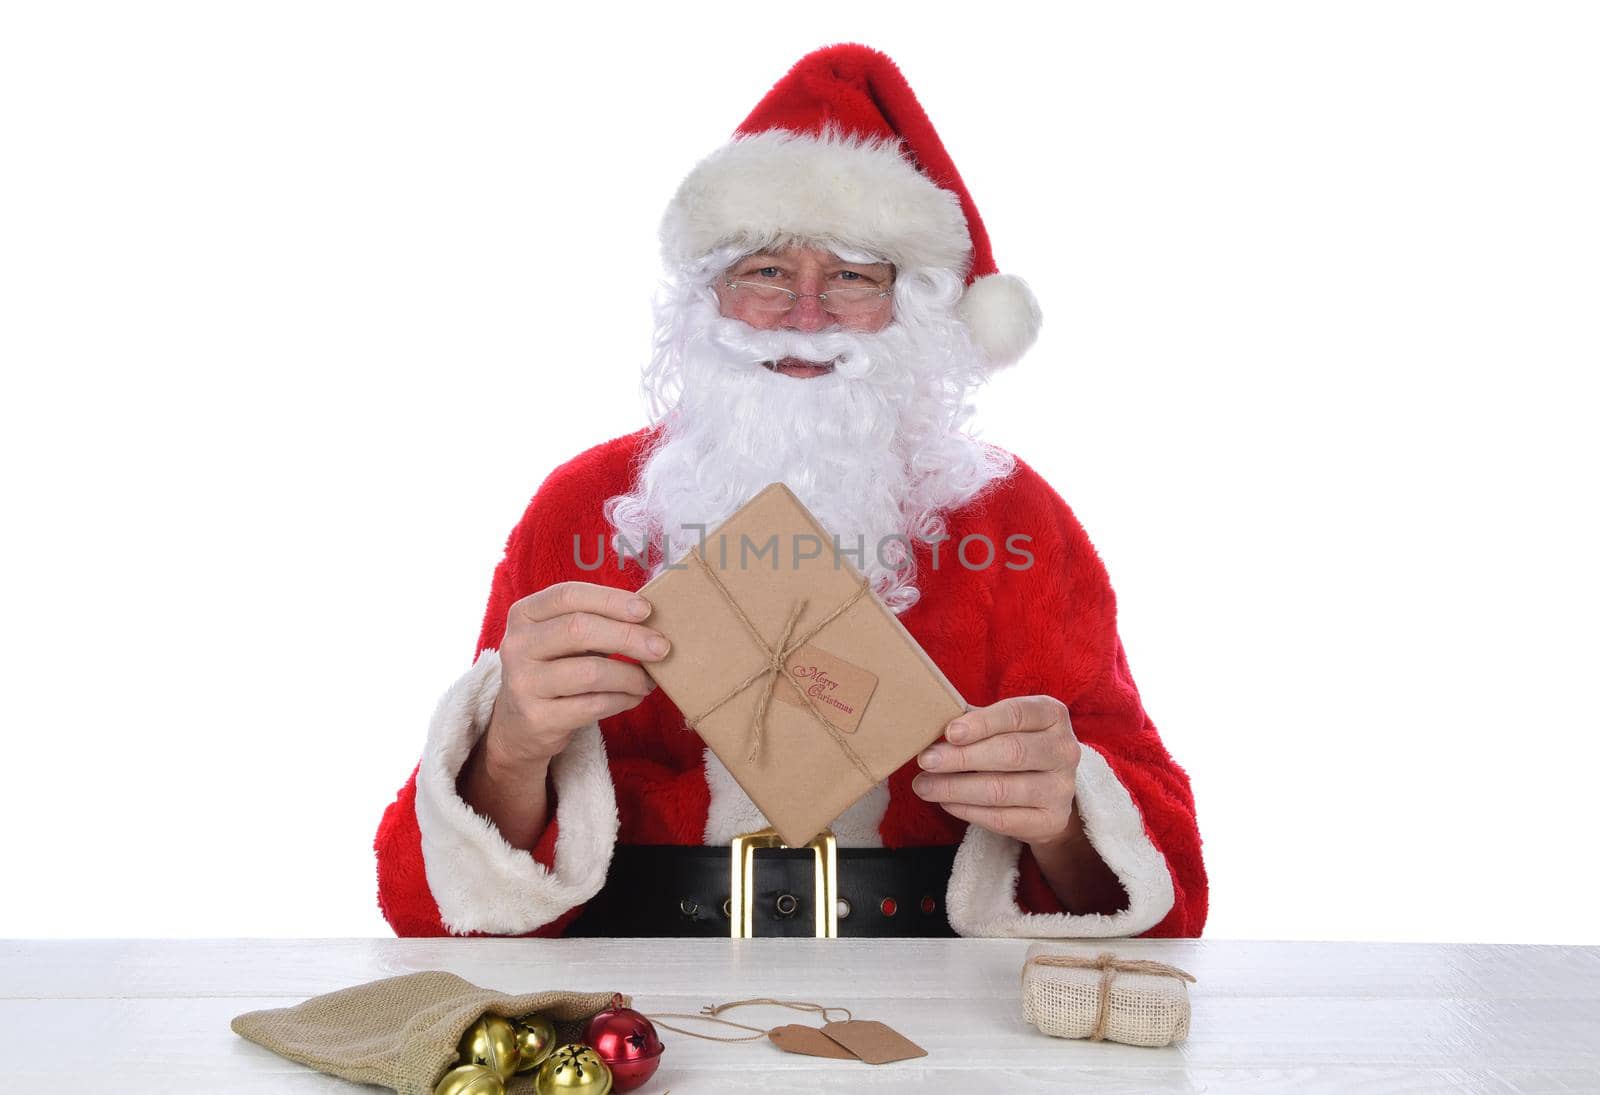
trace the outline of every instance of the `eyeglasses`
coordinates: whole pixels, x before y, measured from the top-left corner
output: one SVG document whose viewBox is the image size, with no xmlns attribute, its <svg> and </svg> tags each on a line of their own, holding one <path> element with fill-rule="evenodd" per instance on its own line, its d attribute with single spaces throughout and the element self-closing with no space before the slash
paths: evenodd
<svg viewBox="0 0 1600 1095">
<path fill-rule="evenodd" d="M 817 294 L 800 294 L 778 285 L 725 280 L 722 285 L 731 295 L 757 312 L 768 314 L 781 314 L 792 310 L 802 298 L 815 297 L 824 311 L 836 316 L 859 315 L 870 311 L 891 295 L 891 290 L 867 286 L 854 286 L 832 290 Z"/>
</svg>

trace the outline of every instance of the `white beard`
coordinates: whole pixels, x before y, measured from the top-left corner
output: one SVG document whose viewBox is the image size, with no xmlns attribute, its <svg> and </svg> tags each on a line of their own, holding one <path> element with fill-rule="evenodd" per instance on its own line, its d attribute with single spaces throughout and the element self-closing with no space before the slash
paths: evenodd
<svg viewBox="0 0 1600 1095">
<path fill-rule="evenodd" d="M 903 275 L 896 289 L 897 320 L 877 333 L 764 331 L 721 316 L 709 289 L 682 286 L 658 306 L 656 353 L 644 380 L 655 417 L 666 422 L 629 492 L 607 500 L 603 511 L 615 530 L 613 551 L 636 556 L 649 545 L 652 577 L 679 558 L 756 493 L 775 480 L 786 484 L 841 546 L 892 612 L 902 612 L 916 603 L 915 560 L 905 539 L 937 540 L 946 533 L 941 513 L 958 507 L 1015 467 L 1011 456 L 960 431 L 972 411 L 968 400 L 985 375 L 953 307 L 961 286 L 951 275 Z M 836 364 L 829 374 L 808 378 L 787 377 L 761 365 L 787 357 Z"/>
</svg>

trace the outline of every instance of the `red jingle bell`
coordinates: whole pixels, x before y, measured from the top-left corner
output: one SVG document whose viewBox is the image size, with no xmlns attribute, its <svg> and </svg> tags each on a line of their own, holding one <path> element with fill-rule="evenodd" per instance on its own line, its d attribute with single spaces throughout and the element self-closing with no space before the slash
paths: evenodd
<svg viewBox="0 0 1600 1095">
<path fill-rule="evenodd" d="M 663 1046 L 653 1025 L 647 1017 L 631 1008 L 615 1007 L 596 1014 L 587 1024 L 583 1041 L 595 1050 L 612 1070 L 615 1092 L 626 1092 L 644 1085 L 658 1069 Z"/>
</svg>

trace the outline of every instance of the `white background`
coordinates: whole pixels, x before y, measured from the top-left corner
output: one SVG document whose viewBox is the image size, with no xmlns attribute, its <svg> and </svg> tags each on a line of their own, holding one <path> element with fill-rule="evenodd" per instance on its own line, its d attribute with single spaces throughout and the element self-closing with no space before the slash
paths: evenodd
<svg viewBox="0 0 1600 1095">
<path fill-rule="evenodd" d="M 978 200 L 1002 269 L 1028 279 L 1047 311 L 1038 347 L 982 395 L 980 432 L 1039 467 L 1075 509 L 1111 570 L 1133 672 L 1166 743 L 1192 776 L 1213 891 L 1208 936 L 1600 943 L 1596 902 L 1595 517 L 1600 22 L 1592 5 L 1451 3 L 1024 6 L 760 3 L 553 14 L 544 6 L 285 3 L 8 6 L 0 20 L 0 427 L 7 521 L 0 593 L 6 751 L 0 789 L 0 936 L 388 935 L 376 907 L 371 839 L 382 810 L 412 770 L 435 698 L 468 665 L 503 540 L 545 473 L 583 448 L 645 423 L 636 381 L 647 352 L 657 219 L 678 180 L 802 53 L 834 39 L 865 40 L 900 62 Z"/>
</svg>

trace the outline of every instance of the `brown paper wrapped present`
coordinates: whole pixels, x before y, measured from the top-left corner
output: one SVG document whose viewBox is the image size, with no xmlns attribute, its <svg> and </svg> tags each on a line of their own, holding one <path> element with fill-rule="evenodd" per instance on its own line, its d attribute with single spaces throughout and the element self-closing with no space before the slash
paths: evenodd
<svg viewBox="0 0 1600 1095">
<path fill-rule="evenodd" d="M 804 845 L 882 780 L 935 740 L 968 705 L 807 509 L 781 481 L 763 489 L 680 560 L 639 590 L 654 606 L 648 623 L 670 640 L 667 657 L 644 665 L 789 846 Z"/>
</svg>

